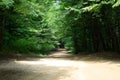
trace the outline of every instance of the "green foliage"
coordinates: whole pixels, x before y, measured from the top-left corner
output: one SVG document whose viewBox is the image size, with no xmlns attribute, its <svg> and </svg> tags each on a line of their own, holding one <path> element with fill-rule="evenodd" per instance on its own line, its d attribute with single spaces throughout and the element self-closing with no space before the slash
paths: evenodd
<svg viewBox="0 0 120 80">
<path fill-rule="evenodd" d="M 113 8 L 119 6 L 119 0 L 115 1 L 116 0 L 94 0 L 82 1 L 78 1 L 76 0 L 75 2 L 72 0 L 68 2 L 70 3 L 68 4 L 67 5 L 68 1 L 63 1 L 64 3 L 64 8 L 63 12 L 68 12 L 66 13 L 68 14 L 64 13 L 65 17 L 62 19 L 66 21 L 67 22 L 63 25 L 66 27 L 70 27 L 72 29 L 66 29 L 69 31 L 65 31 L 65 35 L 70 34 L 70 35 L 65 37 L 69 38 L 69 36 L 71 36 L 73 41 L 72 45 L 74 48 L 73 52 L 78 53 L 82 51 L 86 52 L 90 52 L 107 51 L 120 51 L 119 45 L 119 38 L 118 36 L 119 32 L 118 27 L 119 29 L 119 22 L 117 22 L 116 17 L 119 13 L 120 12 L 116 9 Z M 69 44 L 70 41 L 66 42 Z M 118 23 L 117 24 L 117 25 L 114 24 Z"/>
<path fill-rule="evenodd" d="M 15 51 L 22 52 L 22 53 L 25 52 L 29 52 L 32 48 L 33 50 L 32 46 L 35 45 L 34 41 L 29 39 L 16 39 L 18 40 L 14 39 L 16 40 L 11 40 L 9 43 L 9 44 L 4 45 L 8 48 L 7 49 Z"/>
<path fill-rule="evenodd" d="M 68 38 L 64 38 L 65 48 L 71 51 L 72 52 L 74 52 L 73 43 L 72 37 L 66 37 Z"/>
<path fill-rule="evenodd" d="M 0 36 L 2 35 L 3 37 L 3 32 L 5 32 L 4 35 L 4 49 L 13 51 L 26 52 L 41 52 L 43 53 L 51 50 L 58 47 L 59 45 L 64 43 L 65 48 L 74 52 L 74 53 L 78 53 L 83 51 L 86 52 L 110 51 L 120 51 L 119 43 L 120 41 L 120 30 L 119 15 L 120 17 L 119 6 L 120 0 L 80 0 L 29 0 L 1 0 L 0 3 L 0 10 L 1 8 L 0 15 L 0 21 L 3 23 L 0 23 L 1 28 L 0 29 L 2 29 L 0 32 Z"/>
<path fill-rule="evenodd" d="M 5 8 L 9 8 L 9 7 L 13 6 L 14 2 L 13 0 L 4 0 L 0 1 L 0 8 L 5 7 Z"/>
<path fill-rule="evenodd" d="M 113 7 L 117 7 L 120 6 L 120 0 L 116 0 L 116 2 L 113 6 Z"/>
<path fill-rule="evenodd" d="M 37 0 L 6 0 L 8 1 L 3 0 L 0 5 L 2 6 L 3 5 L 7 7 L 7 10 L 6 8 L 1 16 L 5 15 L 5 25 L 4 46 L 4 50 L 12 51 L 16 51 L 22 53 L 34 52 L 39 53 L 43 53 L 51 50 L 54 49 L 57 43 L 47 22 L 45 22 L 45 16 L 43 14 L 45 10 L 42 10 L 46 7 L 42 5 L 44 4 L 48 4 L 46 2 L 42 1 L 42 3 L 37 3 Z M 3 6 L 2 8 L 4 8 Z M 50 6 L 50 3 L 49 4 Z M 15 5 L 12 5 L 13 4 Z"/>
<path fill-rule="evenodd" d="M 39 3 L 38 5 L 35 1 L 35 3 L 31 1 L 25 0 L 17 0 L 15 6 L 14 7 L 14 11 L 21 13 L 25 15 L 26 15 L 39 16 L 37 15 L 42 14 L 39 9 L 40 9 Z"/>
</svg>

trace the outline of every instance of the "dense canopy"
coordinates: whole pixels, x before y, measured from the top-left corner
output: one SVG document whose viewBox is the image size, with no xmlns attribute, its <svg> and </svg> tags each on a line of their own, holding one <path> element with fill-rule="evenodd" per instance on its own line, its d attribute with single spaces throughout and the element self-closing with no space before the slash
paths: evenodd
<svg viewBox="0 0 120 80">
<path fill-rule="evenodd" d="M 65 48 L 75 53 L 84 52 L 93 52 L 108 51 L 112 51 L 119 52 L 120 50 L 120 0 L 0 0 L 0 52 L 5 51 L 9 52 L 16 51 L 22 53 L 29 52 L 44 53 L 54 49 L 59 48 L 57 47 Z"/>
</svg>

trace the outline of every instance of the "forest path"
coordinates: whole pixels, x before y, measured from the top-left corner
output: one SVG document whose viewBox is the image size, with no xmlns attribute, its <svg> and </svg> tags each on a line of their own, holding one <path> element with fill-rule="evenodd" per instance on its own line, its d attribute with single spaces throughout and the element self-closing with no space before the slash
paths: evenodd
<svg viewBox="0 0 120 80">
<path fill-rule="evenodd" d="M 90 60 L 92 61 L 82 60 L 77 60 L 76 57 L 66 53 L 68 52 L 64 50 L 60 50 L 58 51 L 53 53 L 46 58 L 31 58 L 29 57 L 25 59 L 20 59 L 2 60 L 0 62 L 0 80 L 120 80 L 120 64 L 119 62 L 105 61 L 104 60 L 102 61 Z"/>
</svg>

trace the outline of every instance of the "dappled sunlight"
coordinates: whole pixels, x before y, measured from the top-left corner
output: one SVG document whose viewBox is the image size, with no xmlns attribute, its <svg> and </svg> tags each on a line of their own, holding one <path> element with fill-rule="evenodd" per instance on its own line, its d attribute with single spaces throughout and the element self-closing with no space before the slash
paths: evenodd
<svg viewBox="0 0 120 80">
<path fill-rule="evenodd" d="M 81 61 L 79 62 L 68 60 L 64 60 L 50 59 L 42 59 L 38 61 L 15 61 L 16 63 L 30 65 L 41 65 L 52 66 L 61 67 L 74 66 L 72 67 L 77 66 L 83 67 L 87 66 L 86 62 Z"/>
<path fill-rule="evenodd" d="M 71 68 L 70 70 L 72 71 L 68 71 L 67 74 L 67 75 L 59 77 L 57 80 L 87 80 L 86 76 L 82 71 L 82 69 L 76 68 Z"/>
<path fill-rule="evenodd" d="M 66 70 L 64 71 L 63 69 L 63 72 L 58 74 L 56 74 L 56 79 L 54 80 L 118 80 L 120 79 L 119 75 L 120 69 L 119 63 L 107 62 L 99 62 L 95 63 L 97 62 L 81 61 L 68 60 L 60 59 L 41 59 L 38 61 L 14 61 L 18 64 L 23 65 L 38 66 L 43 66 L 47 68 L 45 69 L 49 72 L 47 73 L 52 73 L 57 71 L 57 69 L 59 73 L 60 68 L 64 68 Z M 49 68 L 53 67 L 56 71 L 49 69 Z"/>
<path fill-rule="evenodd" d="M 45 58 L 34 58 L 36 57 L 29 58 L 29 57 L 25 59 L 16 59 L 13 61 L 9 61 L 11 62 L 5 63 L 0 65 L 0 68 L 2 72 L 0 74 L 3 75 L 5 73 L 7 73 L 7 75 L 13 75 L 13 72 L 16 77 L 19 77 L 20 74 L 24 76 L 20 76 L 21 79 L 19 80 L 32 80 L 30 79 L 39 80 L 120 80 L 120 75 L 119 77 L 120 69 L 120 63 L 118 62 L 111 61 L 102 59 L 95 59 L 95 57 L 89 56 L 80 56 L 82 57 L 70 55 L 65 51 L 59 51 L 52 54 Z M 12 73 L 8 73 L 10 70 Z M 20 73 L 16 73 L 17 72 L 22 72 Z M 4 75 L 2 78 L 4 79 Z M 27 74 L 25 75 L 22 74 Z M 11 76 L 13 77 L 15 76 Z"/>
<path fill-rule="evenodd" d="M 120 80 L 120 0 L 0 0 L 0 80 Z"/>
<path fill-rule="evenodd" d="M 120 64 L 118 63 L 110 62 L 106 61 L 102 62 L 90 61 L 81 61 L 61 59 L 53 58 L 42 58 L 44 59 L 40 59 L 35 61 L 33 60 L 34 61 L 29 61 L 25 60 L 17 61 L 17 60 L 11 63 L 7 64 L 6 64 L 7 66 L 5 66 L 5 63 L 3 67 L 6 68 L 8 68 L 7 65 L 8 67 L 9 65 L 9 69 L 7 70 L 13 70 L 14 73 L 14 69 L 17 70 L 25 72 L 26 74 L 31 73 L 29 74 L 34 76 L 38 75 L 37 76 L 35 80 L 50 80 L 48 79 L 53 80 L 120 80 L 119 71 L 120 73 Z M 33 76 L 25 75 L 25 77 L 28 77 L 28 79 L 25 79 L 25 80 L 29 80 L 29 77 L 31 78 Z M 11 65 L 11 69 L 10 67 Z M 24 80 L 24 76 L 23 78 Z"/>
<path fill-rule="evenodd" d="M 57 67 L 54 69 L 59 70 L 59 68 L 65 68 L 66 70 L 60 74 L 59 75 L 55 80 L 86 80 L 86 76 L 83 72 L 84 69 L 89 66 L 87 62 L 82 61 L 78 61 L 66 60 L 62 60 L 58 59 L 60 60 L 56 59 L 41 59 L 38 61 L 15 61 L 17 64 L 24 65 L 41 66 L 53 67 Z M 50 73 L 50 72 L 48 69 L 49 73 Z M 53 70 L 52 72 L 54 72 Z M 65 75 L 62 75 L 63 74 Z"/>
</svg>

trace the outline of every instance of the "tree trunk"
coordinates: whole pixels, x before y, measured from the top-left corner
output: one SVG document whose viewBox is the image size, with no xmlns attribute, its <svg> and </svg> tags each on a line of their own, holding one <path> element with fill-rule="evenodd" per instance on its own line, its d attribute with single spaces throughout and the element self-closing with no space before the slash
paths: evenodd
<svg viewBox="0 0 120 80">
<path fill-rule="evenodd" d="M 1 20 L 0 33 L 0 51 L 1 53 L 3 49 L 4 37 L 4 33 L 5 21 L 5 17 L 3 16 Z"/>
</svg>

